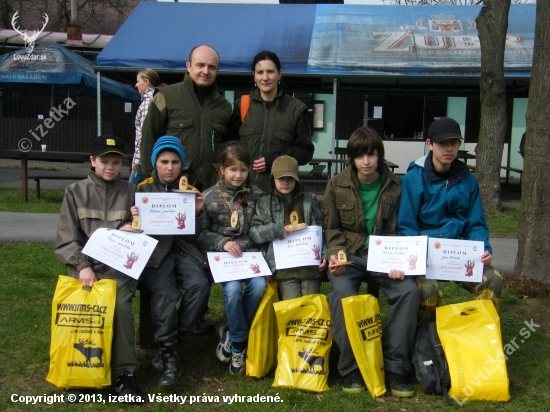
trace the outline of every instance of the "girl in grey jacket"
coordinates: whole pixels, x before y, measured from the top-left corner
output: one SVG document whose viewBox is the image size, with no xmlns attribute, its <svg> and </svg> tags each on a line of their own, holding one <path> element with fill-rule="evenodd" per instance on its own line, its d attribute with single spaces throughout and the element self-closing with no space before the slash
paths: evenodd
<svg viewBox="0 0 550 412">
<path fill-rule="evenodd" d="M 293 158 L 285 155 L 277 158 L 273 163 L 270 182 L 272 193 L 261 198 L 258 202 L 249 235 L 252 240 L 259 244 L 267 243 L 266 259 L 279 284 L 279 289 L 283 300 L 295 298 L 310 294 L 320 294 L 321 277 L 326 268 L 326 248 L 323 243 L 321 250 L 316 251 L 319 262 L 319 266 L 306 266 L 277 270 L 274 257 L 273 240 L 285 238 L 291 233 L 290 216 L 291 212 L 296 212 L 300 222 L 310 226 L 322 226 L 322 219 L 319 206 L 314 194 L 310 192 L 304 192 L 299 182 L 297 161 Z"/>
</svg>

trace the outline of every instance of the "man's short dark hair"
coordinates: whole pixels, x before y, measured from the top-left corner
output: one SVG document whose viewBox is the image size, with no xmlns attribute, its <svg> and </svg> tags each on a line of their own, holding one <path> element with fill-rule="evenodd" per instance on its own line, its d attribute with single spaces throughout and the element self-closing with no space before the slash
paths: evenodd
<svg viewBox="0 0 550 412">
<path fill-rule="evenodd" d="M 380 174 L 384 168 L 385 160 L 385 149 L 382 140 L 377 132 L 372 127 L 364 126 L 355 130 L 351 135 L 348 141 L 347 148 L 348 160 L 355 171 L 356 169 L 354 159 L 365 154 L 373 155 L 376 150 L 378 157 L 378 165 L 377 170 Z"/>
<path fill-rule="evenodd" d="M 218 52 L 215 48 L 210 45 L 206 44 L 201 44 L 192 48 L 189 54 L 188 58 L 188 62 L 192 63 L 192 55 L 195 50 L 200 47 L 204 47 L 203 46 L 211 48 L 217 55 L 218 57 L 218 66 L 219 68 L 220 60 L 220 56 Z"/>
</svg>

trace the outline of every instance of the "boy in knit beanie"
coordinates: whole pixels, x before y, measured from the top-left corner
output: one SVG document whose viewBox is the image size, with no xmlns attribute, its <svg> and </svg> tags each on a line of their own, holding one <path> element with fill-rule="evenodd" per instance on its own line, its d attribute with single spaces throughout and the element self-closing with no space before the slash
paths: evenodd
<svg viewBox="0 0 550 412">
<path fill-rule="evenodd" d="M 175 349 L 176 341 L 182 338 L 196 327 L 206 309 L 209 296 L 210 286 L 205 270 L 206 262 L 203 255 L 193 244 L 196 235 L 161 235 L 152 237 L 157 239 L 158 243 L 141 277 L 142 281 L 151 292 L 151 306 L 153 329 L 153 336 L 159 347 L 159 351 L 152 361 L 153 366 L 163 373 L 158 385 L 164 387 L 174 385 L 181 371 Z M 151 161 L 154 166 L 152 175 L 137 186 L 137 192 L 169 192 L 179 188 L 179 183 L 186 157 L 181 142 L 173 136 L 162 136 L 156 142 L 152 151 Z M 195 221 L 196 233 L 200 233 L 202 220 L 198 218 L 204 203 L 203 194 L 191 187 L 195 192 Z M 132 216 L 138 216 L 138 209 L 136 205 L 132 209 Z M 175 304 L 182 299 L 178 310 Z M 185 290 L 183 297 L 181 290 Z"/>
</svg>

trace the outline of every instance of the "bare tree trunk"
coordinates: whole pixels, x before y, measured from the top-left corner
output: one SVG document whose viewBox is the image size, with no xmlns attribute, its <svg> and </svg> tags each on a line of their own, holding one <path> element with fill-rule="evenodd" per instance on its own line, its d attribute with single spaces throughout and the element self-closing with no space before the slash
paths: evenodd
<svg viewBox="0 0 550 412">
<path fill-rule="evenodd" d="M 476 20 L 481 48 L 481 62 L 480 95 L 481 106 L 480 121 L 480 133 L 476 153 L 477 158 L 476 167 L 476 176 L 479 182 L 481 194 L 485 211 L 501 210 L 500 191 L 500 168 L 505 136 L 507 128 L 506 101 L 506 86 L 504 78 L 504 54 L 510 4 L 511 0 L 486 0 Z"/>
<path fill-rule="evenodd" d="M 9 29 L 11 29 L 11 16 L 13 13 L 13 9 L 7 0 L 0 0 L 0 28 Z"/>
<path fill-rule="evenodd" d="M 534 50 L 526 121 L 525 155 L 524 160 L 524 171 L 522 180 L 521 207 L 518 240 L 518 254 L 514 274 L 526 276 L 550 284 L 550 168 L 550 157 L 548 153 L 550 141 L 550 85 L 548 78 L 550 71 L 550 16 L 550 1 L 537 1 Z"/>
</svg>

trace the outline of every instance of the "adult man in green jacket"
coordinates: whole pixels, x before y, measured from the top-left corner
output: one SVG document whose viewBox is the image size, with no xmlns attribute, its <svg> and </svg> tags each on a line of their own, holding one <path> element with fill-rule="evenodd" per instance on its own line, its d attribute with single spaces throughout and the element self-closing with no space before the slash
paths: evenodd
<svg viewBox="0 0 550 412">
<path fill-rule="evenodd" d="M 159 88 L 155 92 L 142 128 L 141 152 L 142 162 L 142 171 L 145 178 L 150 176 L 153 169 L 150 161 L 153 145 L 158 138 L 164 135 L 176 136 L 181 141 L 188 158 L 183 170 L 188 177 L 190 183 L 202 191 L 207 189 L 216 182 L 215 151 L 225 139 L 229 120 L 231 115 L 231 104 L 219 93 L 215 82 L 219 66 L 219 56 L 216 50 L 207 45 L 200 45 L 191 50 L 187 64 L 187 72 L 183 82 Z"/>
</svg>

